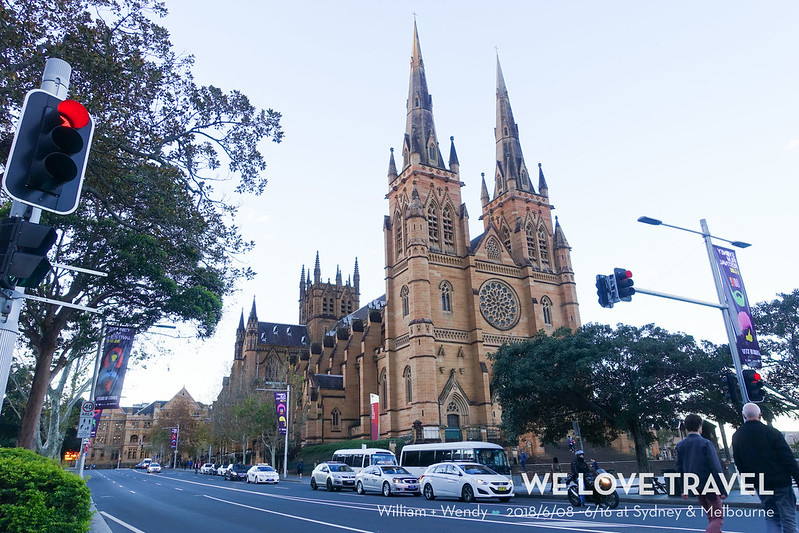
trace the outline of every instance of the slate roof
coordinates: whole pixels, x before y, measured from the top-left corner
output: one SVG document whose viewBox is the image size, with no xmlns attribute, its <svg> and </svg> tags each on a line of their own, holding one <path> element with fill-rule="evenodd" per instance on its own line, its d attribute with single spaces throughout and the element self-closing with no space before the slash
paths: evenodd
<svg viewBox="0 0 799 533">
<path fill-rule="evenodd" d="M 314 374 L 314 379 L 315 383 L 322 389 L 335 390 L 344 390 L 343 379 L 343 375 L 318 374 Z"/>
<path fill-rule="evenodd" d="M 384 294 L 368 303 L 364 306 L 339 320 L 332 329 L 328 333 L 328 335 L 335 335 L 338 327 L 345 327 L 349 325 L 353 319 L 360 319 L 366 321 L 368 320 L 369 312 L 373 310 L 379 310 L 386 306 L 386 295 Z"/>
<path fill-rule="evenodd" d="M 258 322 L 258 343 L 281 346 L 300 347 L 310 347 L 310 341 L 306 326 L 283 324 L 267 322 Z"/>
</svg>

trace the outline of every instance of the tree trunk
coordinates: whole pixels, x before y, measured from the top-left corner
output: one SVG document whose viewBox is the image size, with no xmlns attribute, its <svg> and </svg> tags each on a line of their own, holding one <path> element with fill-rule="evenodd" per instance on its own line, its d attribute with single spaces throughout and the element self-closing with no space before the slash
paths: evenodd
<svg viewBox="0 0 799 533">
<path fill-rule="evenodd" d="M 28 402 L 21 420 L 21 424 L 16 445 L 36 452 L 38 442 L 39 424 L 42 410 L 51 378 L 51 368 L 54 351 L 54 347 L 40 353 L 36 365 Z"/>
<path fill-rule="evenodd" d="M 650 472 L 647 453 L 648 447 L 645 437 L 645 429 L 636 425 L 631 431 L 635 445 L 635 452 L 638 470 L 639 473 Z"/>
</svg>

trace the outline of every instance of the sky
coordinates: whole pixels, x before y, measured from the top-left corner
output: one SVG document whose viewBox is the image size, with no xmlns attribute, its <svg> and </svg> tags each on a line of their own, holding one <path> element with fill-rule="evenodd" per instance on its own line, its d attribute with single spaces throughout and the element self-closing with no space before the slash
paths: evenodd
<svg viewBox="0 0 799 533">
<path fill-rule="evenodd" d="M 259 321 L 297 324 L 300 268 L 312 268 L 318 250 L 323 279 L 334 279 L 338 264 L 346 281 L 358 257 L 362 304 L 385 293 L 383 223 L 390 147 L 401 153 L 414 19 L 417 24 L 439 142 L 445 154 L 454 135 L 472 239 L 481 233 L 480 174 L 487 173 L 490 193 L 495 164 L 495 100 L 497 56 L 501 63 L 527 167 L 542 165 L 556 214 L 571 246 L 582 323 L 651 324 L 718 343 L 727 342 L 720 310 L 641 294 L 608 310 L 598 305 L 594 277 L 622 266 L 632 271 L 636 287 L 712 302 L 718 302 L 702 236 L 636 222 L 643 214 L 696 232 L 705 218 L 713 235 L 753 244 L 737 254 L 750 303 L 770 300 L 797 287 L 794 268 L 799 258 L 795 240 L 799 130 L 799 3 L 788 1 L 549 1 L 322 2 L 167 0 L 168 16 L 160 22 L 170 31 L 175 51 L 195 57 L 195 81 L 245 93 L 256 107 L 282 112 L 283 143 L 262 143 L 269 181 L 263 196 L 227 197 L 240 207 L 235 222 L 257 247 L 241 260 L 259 274 L 226 297 L 224 316 L 214 337 L 205 342 L 163 338 L 191 334 L 185 326 L 140 336 L 143 343 L 160 343 L 165 356 L 128 370 L 123 405 L 171 398 L 184 385 L 199 402 L 213 402 L 232 363 L 235 332 L 242 310 L 246 318 L 255 297 Z"/>
</svg>

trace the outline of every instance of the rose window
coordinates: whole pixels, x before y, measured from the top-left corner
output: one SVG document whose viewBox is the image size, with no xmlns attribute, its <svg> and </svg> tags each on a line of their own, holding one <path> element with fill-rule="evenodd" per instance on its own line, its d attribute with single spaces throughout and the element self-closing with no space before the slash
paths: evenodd
<svg viewBox="0 0 799 533">
<path fill-rule="evenodd" d="M 507 330 L 515 326 L 519 318 L 519 300 L 514 290 L 507 284 L 498 280 L 488 280 L 481 288 L 479 292 L 480 308 L 482 315 L 489 324 L 498 329 L 503 330 Z"/>
</svg>

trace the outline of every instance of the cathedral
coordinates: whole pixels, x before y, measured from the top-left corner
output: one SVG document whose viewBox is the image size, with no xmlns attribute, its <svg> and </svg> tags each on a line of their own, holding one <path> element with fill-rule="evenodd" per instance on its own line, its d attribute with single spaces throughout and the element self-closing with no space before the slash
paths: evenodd
<svg viewBox="0 0 799 533">
<path fill-rule="evenodd" d="M 488 355 L 503 345 L 562 327 L 575 329 L 581 326 L 569 245 L 557 217 L 553 218 L 548 186 L 539 163 L 536 184 L 525 161 L 507 90 L 497 58 L 496 103 L 496 164 L 491 193 L 483 175 L 480 185 L 482 233 L 472 238 L 469 233 L 469 215 L 460 192 L 473 178 L 462 179 L 452 136 L 446 160 L 440 147 L 417 29 L 414 24 L 405 130 L 401 146 L 401 164 L 391 148 L 387 177 L 389 210 L 384 219 L 386 293 L 360 306 L 360 275 L 356 258 L 352 277 L 345 281 L 338 267 L 334 282 L 323 283 L 318 252 L 313 271 L 302 268 L 299 286 L 299 325 L 258 322 L 255 301 L 246 325 L 243 313 L 237 333 L 233 367 L 222 393 L 236 382 L 246 386 L 284 382 L 291 376 L 302 385 L 301 440 L 307 444 L 371 437 L 370 397 L 378 395 L 379 438 L 409 438 L 416 442 L 452 440 L 499 440 L 501 409 L 490 392 L 491 365 Z"/>
</svg>

